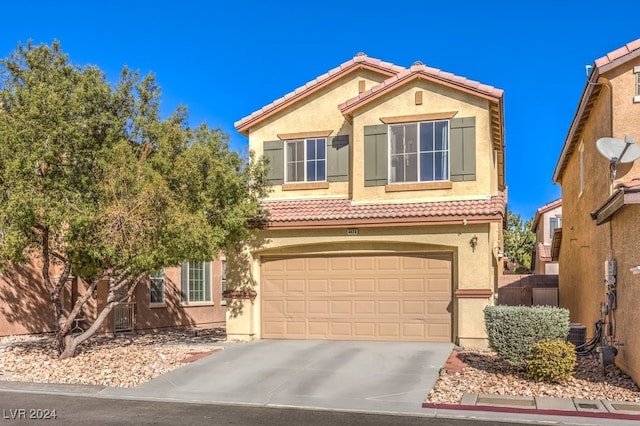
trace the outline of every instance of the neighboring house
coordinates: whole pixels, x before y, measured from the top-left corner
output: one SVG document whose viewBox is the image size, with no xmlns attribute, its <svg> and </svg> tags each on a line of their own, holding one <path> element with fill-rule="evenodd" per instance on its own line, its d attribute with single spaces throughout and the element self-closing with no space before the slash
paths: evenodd
<svg viewBox="0 0 640 426">
<path fill-rule="evenodd" d="M 536 212 L 532 226 L 532 231 L 536 236 L 536 240 L 534 250 L 532 254 L 532 269 L 534 274 L 547 275 L 558 275 L 558 262 L 553 260 L 551 254 L 553 237 L 556 229 L 562 228 L 562 199 L 558 199 L 539 208 Z"/>
<path fill-rule="evenodd" d="M 609 340 L 618 340 L 623 343 L 616 358 L 616 364 L 640 384 L 640 326 L 637 303 L 640 298 L 640 275 L 634 275 L 632 269 L 640 264 L 640 251 L 637 237 L 640 233 L 640 160 L 617 164 L 614 180 L 610 170 L 611 162 L 597 151 L 596 141 L 604 137 L 612 137 L 622 141 L 629 136 L 640 142 L 640 40 L 636 40 L 596 60 L 584 89 L 554 172 L 553 180 L 562 186 L 563 220 L 559 250 L 554 250 L 560 261 L 560 304 L 570 309 L 571 321 L 584 324 L 592 337 L 595 324 L 607 311 L 605 331 Z M 606 276 L 607 268 L 611 274 Z"/>
<path fill-rule="evenodd" d="M 273 190 L 263 205 L 271 212 L 267 228 L 260 233 L 263 246 L 253 249 L 251 270 L 258 297 L 226 320 L 229 338 L 267 338 L 453 342 L 469 346 L 486 346 L 483 308 L 493 303 L 498 274 L 502 274 L 501 247 L 506 198 L 504 175 L 503 91 L 417 62 L 407 69 L 360 54 L 236 123 L 237 130 L 249 138 L 250 149 L 269 158 Z"/>
<path fill-rule="evenodd" d="M 189 327 L 219 325 L 224 324 L 226 311 L 225 301 L 222 297 L 223 286 L 226 281 L 225 270 L 226 262 L 224 259 L 211 262 L 188 262 L 179 267 L 168 268 L 151 274 L 150 280 L 139 283 L 130 302 L 116 306 L 100 331 L 105 332 L 143 330 L 154 330 L 171 327 Z M 28 265 L 11 268 L 0 276 L 0 336 L 22 334 L 42 333 L 56 330 L 52 307 L 47 293 L 42 290 L 39 265 L 35 262 Z M 96 316 L 96 310 L 102 309 L 106 302 L 108 284 L 104 282 L 99 284 L 94 296 L 86 306 L 80 319 L 75 325 L 84 329 Z M 65 289 L 63 300 L 64 305 L 68 310 L 78 297 L 84 293 L 84 285 L 72 277 Z"/>
</svg>

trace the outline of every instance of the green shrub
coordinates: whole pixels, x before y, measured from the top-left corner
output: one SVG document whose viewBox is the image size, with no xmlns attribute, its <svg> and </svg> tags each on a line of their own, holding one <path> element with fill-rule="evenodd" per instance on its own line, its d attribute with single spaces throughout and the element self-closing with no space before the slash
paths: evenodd
<svg viewBox="0 0 640 426">
<path fill-rule="evenodd" d="M 567 309 L 545 306 L 528 307 L 524 306 L 489 306 L 484 309 L 485 325 L 489 341 L 489 346 L 508 364 L 518 367 L 525 367 L 526 360 L 534 344 L 544 340 L 565 339 L 569 331 L 569 313 Z"/>
<path fill-rule="evenodd" d="M 561 340 L 548 340 L 536 343 L 528 357 L 526 362 L 527 376 L 537 381 L 553 382 L 558 383 L 566 382 L 573 374 L 576 366 L 577 358 L 574 344 Z"/>
</svg>

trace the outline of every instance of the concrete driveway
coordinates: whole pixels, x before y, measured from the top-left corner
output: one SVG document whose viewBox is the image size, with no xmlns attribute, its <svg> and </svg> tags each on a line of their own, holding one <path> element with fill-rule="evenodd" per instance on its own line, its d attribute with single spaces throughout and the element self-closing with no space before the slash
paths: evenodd
<svg viewBox="0 0 640 426">
<path fill-rule="evenodd" d="M 454 346 L 450 343 L 411 343 L 332 341 L 261 340 L 249 343 L 224 343 L 224 349 L 133 389 L 106 389 L 101 396 L 200 402 L 208 402 L 366 411 L 371 412 L 424 413 L 421 404 L 433 386 L 441 369 Z"/>
</svg>

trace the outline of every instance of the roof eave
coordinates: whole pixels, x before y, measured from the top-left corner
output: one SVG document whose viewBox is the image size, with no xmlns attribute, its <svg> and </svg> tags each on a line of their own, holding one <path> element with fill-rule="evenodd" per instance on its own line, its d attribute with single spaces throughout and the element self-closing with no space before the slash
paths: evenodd
<svg viewBox="0 0 640 426">
<path fill-rule="evenodd" d="M 249 129 L 264 120 L 323 88 L 350 73 L 356 70 L 365 69 L 377 72 L 388 77 L 395 75 L 396 73 L 382 66 L 373 63 L 362 61 L 357 61 L 338 71 L 322 81 L 306 90 L 301 90 L 297 93 L 298 89 L 291 94 L 291 96 L 279 103 L 268 108 L 262 113 L 256 114 L 255 112 L 234 123 L 237 131 L 245 136 L 248 136 Z"/>
</svg>

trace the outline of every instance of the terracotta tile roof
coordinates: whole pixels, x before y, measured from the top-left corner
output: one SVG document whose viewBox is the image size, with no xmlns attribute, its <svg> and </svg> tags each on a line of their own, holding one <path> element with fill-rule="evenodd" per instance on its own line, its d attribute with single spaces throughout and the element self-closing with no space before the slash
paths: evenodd
<svg viewBox="0 0 640 426">
<path fill-rule="evenodd" d="M 488 96 L 492 98 L 501 98 L 503 95 L 503 90 L 447 72 L 420 64 L 415 64 L 409 69 L 404 69 L 400 72 L 377 85 L 353 98 L 348 100 L 339 106 L 343 114 L 353 109 L 354 105 L 365 104 L 367 100 L 374 98 L 379 94 L 401 84 L 406 81 L 419 76 L 423 76 L 480 94 Z"/>
<path fill-rule="evenodd" d="M 257 122 L 261 119 L 303 97 L 321 87 L 335 80 L 353 70 L 365 67 L 376 70 L 386 75 L 394 75 L 406 69 L 404 68 L 375 58 L 371 58 L 359 52 L 354 58 L 343 63 L 337 67 L 320 76 L 258 110 L 234 123 L 237 130 L 241 132 L 246 131 L 249 125 Z"/>
<path fill-rule="evenodd" d="M 595 60 L 595 66 L 598 68 L 602 68 L 614 62 L 619 59 L 623 58 L 627 55 L 635 51 L 640 49 L 640 38 L 631 42 L 626 44 L 626 45 L 608 53 L 604 56 Z"/>
<path fill-rule="evenodd" d="M 407 203 L 371 204 L 353 204 L 350 200 L 344 199 L 264 201 L 263 206 L 270 211 L 270 226 L 275 227 L 283 223 L 293 223 L 314 225 L 318 222 L 327 222 L 388 221 L 434 222 L 461 221 L 466 220 L 471 223 L 475 221 L 487 222 L 489 218 L 496 220 L 502 220 L 505 208 L 505 194 L 499 195 L 484 199 Z"/>
</svg>

